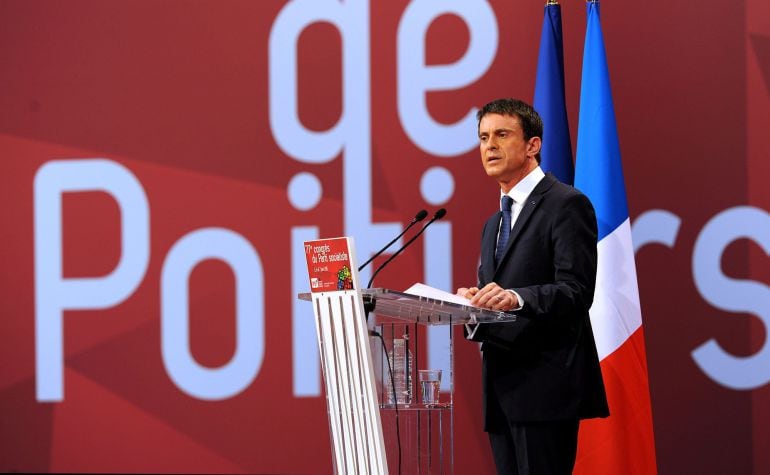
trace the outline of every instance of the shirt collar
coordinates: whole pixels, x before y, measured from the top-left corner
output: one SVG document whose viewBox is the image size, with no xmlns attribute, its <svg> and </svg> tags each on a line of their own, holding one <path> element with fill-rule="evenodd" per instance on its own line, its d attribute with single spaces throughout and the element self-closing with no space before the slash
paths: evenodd
<svg viewBox="0 0 770 475">
<path fill-rule="evenodd" d="M 507 193 L 515 202 L 520 204 L 524 203 L 537 185 L 545 176 L 545 174 L 539 166 L 534 169 L 518 183 Z M 506 194 L 501 191 L 501 198 Z"/>
</svg>

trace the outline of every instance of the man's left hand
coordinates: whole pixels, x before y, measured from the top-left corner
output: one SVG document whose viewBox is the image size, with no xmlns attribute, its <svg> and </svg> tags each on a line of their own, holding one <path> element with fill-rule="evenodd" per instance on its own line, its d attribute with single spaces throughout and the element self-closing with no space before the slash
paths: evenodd
<svg viewBox="0 0 770 475">
<path fill-rule="evenodd" d="M 473 306 L 499 311 L 507 311 L 519 307 L 519 303 L 515 294 L 504 289 L 497 284 L 492 282 L 479 290 L 473 297 L 470 302 Z"/>
</svg>

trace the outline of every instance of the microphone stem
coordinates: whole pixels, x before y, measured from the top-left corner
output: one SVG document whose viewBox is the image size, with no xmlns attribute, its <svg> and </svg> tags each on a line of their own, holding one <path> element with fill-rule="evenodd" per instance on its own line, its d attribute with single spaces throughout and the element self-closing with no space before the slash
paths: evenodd
<svg viewBox="0 0 770 475">
<path fill-rule="evenodd" d="M 418 220 L 413 220 L 403 231 L 385 246 L 379 251 L 375 254 L 370 257 L 366 262 L 359 266 L 358 270 L 359 272 L 369 264 L 373 260 L 380 255 L 394 243 L 404 235 Z"/>
<path fill-rule="evenodd" d="M 378 273 L 389 263 L 403 251 L 415 240 L 426 230 L 428 226 L 434 222 L 438 217 L 434 217 L 420 229 L 421 230 L 408 240 L 406 244 L 393 254 L 381 265 L 377 269 L 372 276 L 366 288 L 371 288 L 373 282 Z"/>
</svg>

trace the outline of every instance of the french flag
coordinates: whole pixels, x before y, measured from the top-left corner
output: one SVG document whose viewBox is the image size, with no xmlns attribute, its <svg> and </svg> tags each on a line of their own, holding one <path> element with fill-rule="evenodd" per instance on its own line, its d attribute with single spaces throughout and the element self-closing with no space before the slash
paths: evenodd
<svg viewBox="0 0 770 475">
<path fill-rule="evenodd" d="M 598 1 L 588 1 L 587 6 L 587 27 L 583 60 L 575 176 L 575 186 L 590 198 L 596 212 L 599 232 L 597 281 L 594 299 L 590 314 L 609 403 L 610 417 L 605 419 L 593 419 L 581 422 L 578 454 L 574 473 L 597 474 L 642 474 L 657 473 L 645 347 L 630 224 L 615 117 L 600 19 Z"/>
</svg>

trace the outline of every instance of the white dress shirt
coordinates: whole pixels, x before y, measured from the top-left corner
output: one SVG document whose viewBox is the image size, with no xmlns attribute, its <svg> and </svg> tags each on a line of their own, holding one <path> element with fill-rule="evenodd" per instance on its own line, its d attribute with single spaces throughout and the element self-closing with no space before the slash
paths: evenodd
<svg viewBox="0 0 770 475">
<path fill-rule="evenodd" d="M 534 189 L 545 176 L 545 174 L 539 166 L 534 169 L 510 190 L 507 194 L 513 200 L 511 226 L 512 229 L 523 208 L 524 204 Z M 506 195 L 501 191 L 500 197 Z"/>
</svg>

